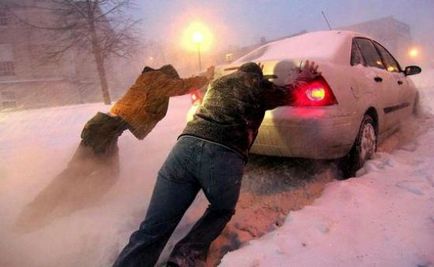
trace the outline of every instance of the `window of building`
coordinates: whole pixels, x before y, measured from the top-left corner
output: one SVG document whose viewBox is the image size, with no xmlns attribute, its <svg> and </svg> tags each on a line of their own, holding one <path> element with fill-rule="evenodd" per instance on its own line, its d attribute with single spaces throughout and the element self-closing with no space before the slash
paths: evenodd
<svg viewBox="0 0 434 267">
<path fill-rule="evenodd" d="M 0 104 L 0 109 L 4 109 L 15 108 L 17 107 L 16 99 L 16 95 L 14 91 L 1 91 L 0 96 L 0 100 L 1 106 Z"/>
<path fill-rule="evenodd" d="M 2 104 L 2 108 L 6 109 L 11 108 L 15 108 L 17 107 L 16 102 L 17 101 L 3 101 Z"/>
<path fill-rule="evenodd" d="M 15 92 L 11 91 L 2 91 L 1 94 L 2 98 L 5 99 L 15 99 L 16 97 Z"/>
<path fill-rule="evenodd" d="M 362 38 L 357 38 L 355 40 L 360 49 L 365 62 L 367 66 L 381 68 L 381 69 L 385 69 L 385 67 L 379 54 L 373 43 L 368 39 Z"/>
<path fill-rule="evenodd" d="M 7 12 L 6 11 L 6 10 L 0 8 L 0 26 L 5 26 L 9 24 L 10 20 L 10 19 Z"/>
<path fill-rule="evenodd" d="M 0 76 L 11 76 L 15 75 L 15 72 L 14 63 L 9 61 L 3 62 L 0 61 Z"/>
<path fill-rule="evenodd" d="M 13 50 L 12 45 L 8 44 L 0 44 L 0 76 L 11 76 L 15 75 L 15 66 L 14 61 Z"/>
</svg>

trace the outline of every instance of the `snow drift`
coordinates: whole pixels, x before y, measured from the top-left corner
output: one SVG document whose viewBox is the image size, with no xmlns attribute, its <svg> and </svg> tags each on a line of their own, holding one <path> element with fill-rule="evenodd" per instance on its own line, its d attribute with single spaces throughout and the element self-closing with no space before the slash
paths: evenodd
<svg viewBox="0 0 434 267">
<path fill-rule="evenodd" d="M 256 165 L 259 169 L 248 171 L 244 186 L 252 189 L 247 196 L 240 200 L 238 208 L 241 217 L 234 217 L 232 227 L 244 232 L 229 249 L 241 248 L 228 254 L 222 261 L 222 266 L 409 266 L 431 266 L 434 262 L 433 234 L 434 230 L 434 167 L 430 166 L 433 161 L 434 123 L 433 115 L 428 114 L 407 123 L 405 128 L 382 145 L 375 159 L 371 160 L 359 173 L 360 177 L 344 181 L 330 181 L 327 174 L 322 184 L 318 186 L 314 198 L 321 196 L 315 201 L 299 201 L 311 192 L 302 189 L 312 185 L 304 180 L 300 185 L 286 185 L 287 180 L 268 177 L 271 171 L 284 175 L 287 171 L 295 181 L 298 176 L 309 175 L 300 170 L 286 169 L 285 161 L 279 161 L 270 168 L 257 161 Z M 169 114 L 145 140 L 138 142 L 129 132 L 120 137 L 120 174 L 118 180 L 98 201 L 54 218 L 26 232 L 16 230 L 16 221 L 20 213 L 51 180 L 64 169 L 79 141 L 79 134 L 84 123 L 98 111 L 106 111 L 107 107 L 94 104 L 5 113 L 0 113 L 0 251 L 0 266 L 16 267 L 27 266 L 37 267 L 66 266 L 109 266 L 143 218 L 158 170 L 185 124 L 185 115 L 190 104 L 188 97 L 171 99 Z M 207 203 L 200 194 L 195 205 L 186 215 L 168 248 L 188 230 L 194 220 L 200 216 Z M 426 88 L 420 95 L 425 110 L 432 111 L 434 106 L 434 88 Z M 270 227 L 264 219 L 271 214 L 277 217 L 276 222 Z M 262 237 L 245 245 L 246 240 L 263 235 L 265 231 L 272 231 Z M 263 195 L 262 201 L 256 202 L 251 199 Z M 292 212 L 285 218 L 287 210 L 302 209 Z M 218 247 L 218 251 L 226 252 L 228 248 Z M 325 191 L 321 194 L 323 185 L 327 184 Z M 258 179 L 250 179 L 252 174 Z M 268 191 L 264 187 L 273 189 Z"/>
</svg>

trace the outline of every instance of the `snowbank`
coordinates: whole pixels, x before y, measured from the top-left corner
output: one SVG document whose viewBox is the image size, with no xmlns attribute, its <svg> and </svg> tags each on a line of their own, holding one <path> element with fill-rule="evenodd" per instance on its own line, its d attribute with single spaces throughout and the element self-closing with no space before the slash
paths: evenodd
<svg viewBox="0 0 434 267">
<path fill-rule="evenodd" d="M 321 197 L 316 200 L 314 204 L 289 214 L 282 227 L 266 235 L 258 240 L 252 241 L 240 249 L 228 254 L 223 258 L 221 266 L 393 266 L 432 266 L 434 262 L 434 167 L 432 163 L 434 159 L 434 118 L 430 115 L 407 122 L 406 128 L 393 138 L 398 138 L 399 148 L 389 152 L 379 152 L 359 173 L 360 177 L 328 184 Z M 434 102 L 424 98 L 426 110 L 433 110 Z M 424 95 L 433 96 L 434 88 L 424 91 Z"/>
<path fill-rule="evenodd" d="M 418 89 L 423 92 L 427 92 L 432 91 L 431 88 L 433 88 L 434 84 L 434 69 L 427 68 L 423 68 L 421 73 L 417 75 L 411 77 L 415 84 Z"/>
<path fill-rule="evenodd" d="M 50 183 L 53 178 L 65 168 L 79 142 L 80 132 L 85 122 L 98 111 L 107 111 L 109 107 L 101 104 L 90 104 L 6 113 L 0 113 L 0 267 L 28 267 L 110 266 L 127 241 L 130 234 L 137 228 L 145 213 L 158 171 L 185 124 L 185 115 L 191 102 L 188 96 L 171 99 L 167 118 L 158 124 L 152 133 L 144 141 L 138 141 L 128 132 L 122 135 L 119 142 L 121 169 L 117 183 L 103 197 L 100 201 L 82 209 L 52 219 L 27 231 L 16 227 L 17 218 L 29 202 Z"/>
<path fill-rule="evenodd" d="M 434 90 L 431 88 L 434 88 L 434 69 L 427 69 L 423 68 L 422 73 L 411 77 L 411 78 L 415 84 L 418 89 L 420 97 L 420 101 L 426 112 L 434 114 L 434 105 L 431 103 L 434 103 Z"/>
<path fill-rule="evenodd" d="M 66 165 L 79 141 L 79 133 L 84 123 L 98 111 L 106 111 L 109 107 L 97 104 L 35 110 L 0 114 L 0 266 L 15 267 L 29 266 L 36 267 L 109 266 L 143 218 L 158 170 L 185 124 L 185 115 L 190 105 L 189 97 L 171 99 L 168 115 L 145 140 L 139 142 L 130 133 L 125 133 L 120 140 L 121 173 L 117 182 L 99 202 L 54 219 L 28 232 L 21 232 L 15 228 L 18 214 Z M 392 138 L 389 143 L 406 144 L 392 151 L 387 143 L 373 160 L 360 173 L 361 177 L 340 182 L 331 182 L 325 177 L 319 188 L 327 184 L 326 190 L 313 204 L 295 212 L 290 213 L 282 227 L 228 255 L 222 260 L 222 266 L 426 266 L 434 264 L 434 173 L 433 161 L 434 119 L 430 116 L 425 116 L 407 124 L 407 128 L 397 137 Z M 297 202 L 306 192 L 303 185 L 300 190 L 277 193 L 264 194 L 260 203 L 245 198 L 240 200 L 239 214 L 244 215 L 231 221 L 233 228 L 238 225 L 245 230 L 257 229 L 252 236 L 260 236 L 268 226 L 263 220 L 261 205 L 274 209 L 276 214 L 280 212 L 283 205 L 275 207 L 273 203 L 292 197 L 291 202 Z M 206 207 L 206 202 L 200 194 L 196 205 L 187 214 L 162 258 L 164 260 L 173 243 L 183 235 Z M 248 182 L 258 183 L 257 187 L 263 187 L 262 180 L 270 181 L 270 167 L 259 171 L 254 169 L 246 174 L 262 179 L 244 179 Z M 422 100 L 426 110 L 434 110 L 433 91 L 426 89 Z M 290 173 L 293 181 L 300 177 L 298 170 L 285 169 L 277 164 L 274 168 Z M 281 189 L 283 181 L 277 177 L 273 188 Z M 295 205 L 300 208 L 312 201 L 307 201 Z M 242 235 L 233 247 L 246 239 Z M 243 223 L 246 217 L 253 219 Z M 320 189 L 315 196 L 321 195 Z"/>
</svg>

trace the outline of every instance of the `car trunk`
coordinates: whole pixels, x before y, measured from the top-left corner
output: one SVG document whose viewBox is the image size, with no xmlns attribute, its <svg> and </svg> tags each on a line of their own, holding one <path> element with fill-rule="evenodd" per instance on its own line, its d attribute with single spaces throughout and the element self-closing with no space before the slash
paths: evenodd
<svg viewBox="0 0 434 267">
<path fill-rule="evenodd" d="M 301 60 L 296 59 L 292 60 L 284 59 L 286 60 L 269 60 L 258 62 L 263 68 L 263 73 L 265 77 L 276 84 L 281 85 L 286 84 L 296 77 L 289 77 L 291 70 L 295 68 L 300 66 Z M 237 70 L 242 64 L 230 64 L 232 65 L 227 65 L 217 68 L 215 74 L 214 79 L 220 78 L 220 77 L 231 73 Z"/>
</svg>

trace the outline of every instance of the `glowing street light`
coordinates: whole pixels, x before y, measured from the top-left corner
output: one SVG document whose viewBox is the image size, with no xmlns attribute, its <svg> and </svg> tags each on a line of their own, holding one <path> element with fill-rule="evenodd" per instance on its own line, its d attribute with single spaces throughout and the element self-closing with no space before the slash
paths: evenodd
<svg viewBox="0 0 434 267">
<path fill-rule="evenodd" d="M 410 58 L 414 58 L 413 59 L 419 56 L 419 49 L 415 47 L 411 48 L 408 52 L 408 56 L 409 54 Z"/>
<path fill-rule="evenodd" d="M 193 33 L 192 40 L 195 43 L 200 43 L 198 44 L 202 43 L 204 38 L 202 33 L 198 31 L 197 31 Z"/>
<path fill-rule="evenodd" d="M 202 54 L 206 51 L 210 50 L 213 42 L 213 35 L 208 27 L 203 23 L 199 21 L 195 21 L 191 23 L 184 29 L 181 44 L 187 51 L 197 52 L 199 72 L 202 68 Z"/>
<path fill-rule="evenodd" d="M 196 30 L 193 34 L 192 39 L 193 43 L 195 43 L 197 47 L 198 59 L 199 69 L 199 73 L 201 70 L 201 58 L 200 47 L 204 40 L 203 34 L 201 32 L 197 31 Z"/>
</svg>

